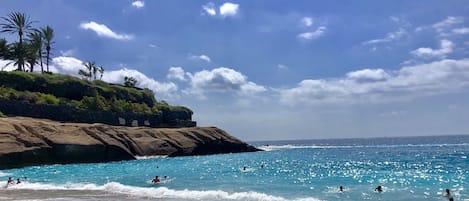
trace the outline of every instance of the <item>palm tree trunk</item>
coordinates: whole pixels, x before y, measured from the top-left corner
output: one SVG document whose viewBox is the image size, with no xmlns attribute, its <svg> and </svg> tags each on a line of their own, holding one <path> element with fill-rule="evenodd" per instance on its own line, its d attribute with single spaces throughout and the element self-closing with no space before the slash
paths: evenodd
<svg viewBox="0 0 469 201">
<path fill-rule="evenodd" d="M 49 67 L 50 53 L 50 46 L 47 46 L 46 49 L 47 52 L 46 59 L 47 72 L 49 72 Z"/>
<path fill-rule="evenodd" d="M 19 36 L 19 42 L 18 46 L 19 50 L 18 55 L 19 53 L 18 57 L 19 55 L 18 62 L 19 60 L 18 65 L 18 69 L 19 71 L 23 71 L 24 67 L 24 58 L 23 54 L 22 39 L 23 39 L 22 36 L 23 35 L 22 31 L 20 31 L 18 32 Z"/>
<path fill-rule="evenodd" d="M 43 63 L 42 58 L 42 51 L 40 48 L 38 53 L 39 55 L 41 69 L 41 73 L 44 73 Z"/>
</svg>

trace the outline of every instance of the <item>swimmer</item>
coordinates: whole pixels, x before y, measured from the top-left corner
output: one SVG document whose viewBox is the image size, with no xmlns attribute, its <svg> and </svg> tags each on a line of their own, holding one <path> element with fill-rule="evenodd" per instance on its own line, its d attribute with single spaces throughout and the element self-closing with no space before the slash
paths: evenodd
<svg viewBox="0 0 469 201">
<path fill-rule="evenodd" d="M 265 168 L 264 167 L 263 163 L 261 166 L 261 169 Z"/>
<path fill-rule="evenodd" d="M 339 192 L 343 192 L 344 191 L 343 186 L 339 186 Z"/>
<path fill-rule="evenodd" d="M 375 189 L 375 191 L 380 193 L 383 192 L 382 188 L 383 187 L 379 185 L 379 187 L 378 185 Z"/>
<path fill-rule="evenodd" d="M 246 171 L 246 166 L 244 166 L 243 169 L 243 171 Z"/>
<path fill-rule="evenodd" d="M 10 185 L 14 184 L 14 181 L 10 176 L 7 181 L 7 186 Z"/>
<path fill-rule="evenodd" d="M 152 183 L 156 184 L 156 183 L 160 182 L 160 181 L 158 177 L 159 176 L 155 176 L 155 177 L 152 181 Z"/>
<path fill-rule="evenodd" d="M 443 196 L 447 197 L 451 197 L 450 189 L 446 189 L 445 191 L 447 193 Z"/>
<path fill-rule="evenodd" d="M 19 178 L 17 178 L 17 183 L 15 184 L 20 184 L 21 183 Z"/>
</svg>

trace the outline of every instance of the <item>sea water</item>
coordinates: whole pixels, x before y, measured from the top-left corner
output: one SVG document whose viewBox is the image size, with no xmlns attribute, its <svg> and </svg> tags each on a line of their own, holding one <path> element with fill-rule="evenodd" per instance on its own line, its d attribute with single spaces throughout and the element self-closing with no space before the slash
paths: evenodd
<svg viewBox="0 0 469 201">
<path fill-rule="evenodd" d="M 427 137 L 320 140 L 258 142 L 250 143 L 266 151 L 261 152 L 168 158 L 163 157 L 129 161 L 107 163 L 37 166 L 4 170 L 0 171 L 0 200 L 157 200 L 166 201 L 187 200 L 274 201 L 295 200 L 299 201 L 336 200 L 449 200 L 444 195 L 445 188 L 450 189 L 455 200 L 469 200 L 469 136 L 447 136 L 445 137 Z M 23 183 L 5 188 L 7 177 L 22 179 Z M 158 175 L 162 182 L 153 185 L 149 180 Z M 378 193 L 373 190 L 379 185 L 383 186 L 383 193 Z M 338 186 L 344 186 L 345 192 L 338 192 Z"/>
</svg>

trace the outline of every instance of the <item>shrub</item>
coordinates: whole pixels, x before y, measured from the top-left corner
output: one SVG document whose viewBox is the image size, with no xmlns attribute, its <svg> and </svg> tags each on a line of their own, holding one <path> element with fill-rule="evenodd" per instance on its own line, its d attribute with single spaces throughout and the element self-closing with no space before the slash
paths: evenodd
<svg viewBox="0 0 469 201">
<path fill-rule="evenodd" d="M 0 118 L 2 118 L 6 117 L 0 110 Z"/>
<path fill-rule="evenodd" d="M 50 94 L 45 94 L 39 93 L 39 97 L 37 101 L 34 103 L 39 104 L 47 104 L 58 105 L 60 102 L 60 100 L 54 96 Z"/>
<path fill-rule="evenodd" d="M 110 107 L 106 100 L 101 96 L 97 94 L 94 94 L 96 95 L 92 97 L 86 96 L 80 101 L 79 109 L 88 110 L 110 111 Z"/>
</svg>

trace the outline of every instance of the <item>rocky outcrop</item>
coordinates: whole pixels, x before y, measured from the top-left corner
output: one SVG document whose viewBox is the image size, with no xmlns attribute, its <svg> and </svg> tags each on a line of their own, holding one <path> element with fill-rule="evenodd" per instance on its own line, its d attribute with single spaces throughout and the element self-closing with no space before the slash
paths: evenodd
<svg viewBox="0 0 469 201">
<path fill-rule="evenodd" d="M 213 127 L 167 128 L 127 127 L 113 126 L 102 124 L 62 123 L 49 120 L 20 117 L 0 118 L 0 169 L 42 164 L 103 162 L 135 159 L 139 156 L 153 156 L 157 155 L 172 156 L 180 156 L 259 151 L 255 148 L 231 136 L 221 129 Z"/>
</svg>

